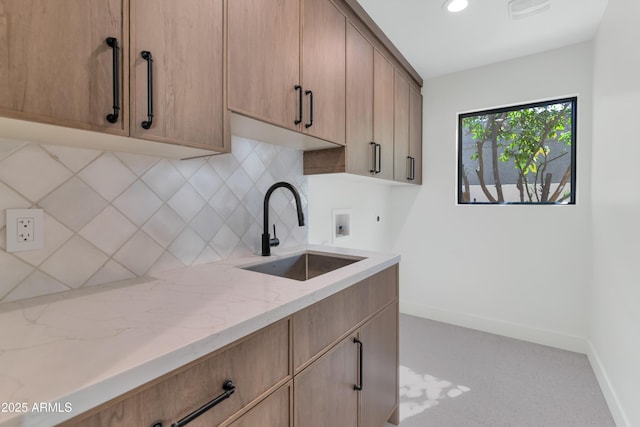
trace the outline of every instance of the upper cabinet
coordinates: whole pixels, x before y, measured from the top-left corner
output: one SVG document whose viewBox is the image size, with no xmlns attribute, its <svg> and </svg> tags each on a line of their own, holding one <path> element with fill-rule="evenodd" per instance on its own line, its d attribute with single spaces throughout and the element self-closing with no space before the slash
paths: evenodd
<svg viewBox="0 0 640 427">
<path fill-rule="evenodd" d="M 299 130 L 302 121 L 297 86 L 300 85 L 300 0 L 233 0 L 227 2 L 227 40 L 228 100 L 227 105 L 230 110 L 285 128 Z"/>
<path fill-rule="evenodd" d="M 347 76 L 346 89 L 347 93 L 346 108 L 346 128 L 347 132 L 345 170 L 353 174 L 389 179 L 393 178 L 394 100 L 394 66 L 349 22 L 347 29 Z"/>
<path fill-rule="evenodd" d="M 403 93 L 402 106 L 398 106 L 397 76 L 405 79 L 410 89 L 420 90 L 422 79 L 355 0 L 66 0 L 53 6 L 51 0 L 1 0 L 0 5 L 0 137 L 118 151 L 129 151 L 175 158 L 230 152 L 230 134 L 307 150 L 325 149 L 317 162 L 310 153 L 307 173 L 346 172 L 387 179 L 399 179 L 406 173 L 396 169 L 400 161 L 410 163 L 415 183 L 420 181 L 418 145 L 421 131 L 410 109 L 420 101 Z M 407 158 L 398 160 L 398 153 L 404 149 Z M 393 147 L 411 142 L 411 149 Z M 398 130 L 397 118 L 402 119 L 403 130 Z"/>
<path fill-rule="evenodd" d="M 346 18 L 336 6 L 329 0 L 303 0 L 301 84 L 305 97 L 303 112 L 303 130 L 313 136 L 342 145 L 345 143 L 345 44 Z"/>
<path fill-rule="evenodd" d="M 0 115 L 15 118 L 85 130 L 100 131 L 102 135 L 94 136 L 46 126 L 3 119 L 1 136 L 15 137 L 48 143 L 61 143 L 93 148 L 143 152 L 174 157 L 184 157 L 230 151 L 223 134 L 224 114 L 223 71 L 223 0 L 150 1 L 146 0 L 71 0 L 54 4 L 48 0 L 5 0 L 0 5 Z"/>
<path fill-rule="evenodd" d="M 423 98 L 418 88 L 410 86 L 409 111 L 409 162 L 411 167 L 408 175 L 412 183 L 418 184 L 422 184 L 422 132 L 423 117 L 422 114 Z"/>
<path fill-rule="evenodd" d="M 223 0 L 131 0 L 131 47 L 130 52 L 131 74 L 131 135 L 140 138 L 216 150 L 223 149 Z"/>
<path fill-rule="evenodd" d="M 366 39 L 353 25 L 349 24 L 347 28 L 346 62 L 347 78 L 346 126 L 347 136 L 346 169 L 353 173 L 361 175 L 376 174 L 376 161 L 377 147 L 374 142 L 374 48 Z"/>
<path fill-rule="evenodd" d="M 393 179 L 394 115 L 394 81 L 395 71 L 393 66 L 378 50 L 374 50 L 374 103 L 373 107 L 374 117 L 374 123 L 373 140 L 379 147 L 375 158 L 378 163 L 375 172 L 376 177 L 389 180 Z"/>
<path fill-rule="evenodd" d="M 380 43 L 375 33 L 360 24 L 356 26 L 357 18 L 351 15 L 347 23 L 346 40 L 346 147 L 308 151 L 304 153 L 304 174 L 346 173 L 416 184 L 422 184 L 421 164 L 422 148 L 422 97 L 420 93 L 421 80 L 411 73 L 397 61 L 384 44 Z"/>
<path fill-rule="evenodd" d="M 422 96 L 417 88 L 413 87 L 409 82 L 400 75 L 396 74 L 395 90 L 394 139 L 394 180 L 401 182 L 407 182 L 417 184 L 422 184 Z"/>
<path fill-rule="evenodd" d="M 228 108 L 237 113 L 343 146 L 345 138 L 345 16 L 328 0 L 235 0 L 228 2 L 228 51 L 227 55 L 228 83 Z"/>
<path fill-rule="evenodd" d="M 4 0 L 0 5 L 0 115 L 9 117 L 108 132 L 123 135 L 128 134 L 128 113 L 127 109 L 115 110 L 118 117 L 114 124 L 107 120 L 107 115 L 114 113 L 113 105 L 117 103 L 128 104 L 128 92 L 122 89 L 128 86 L 128 75 L 123 72 L 128 63 L 120 52 L 127 43 L 128 31 L 128 20 L 126 4 L 123 0 L 69 0 L 62 3 L 47 0 Z M 110 47 L 106 42 L 106 38 L 112 38 L 115 47 Z"/>
</svg>

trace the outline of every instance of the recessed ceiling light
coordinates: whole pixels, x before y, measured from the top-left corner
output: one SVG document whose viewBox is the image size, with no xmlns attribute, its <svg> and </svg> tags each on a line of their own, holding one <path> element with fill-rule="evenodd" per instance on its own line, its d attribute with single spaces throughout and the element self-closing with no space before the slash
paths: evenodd
<svg viewBox="0 0 640 427">
<path fill-rule="evenodd" d="M 459 12 L 465 9 L 468 5 L 468 0 L 446 0 L 443 5 L 442 7 L 449 12 L 456 13 L 454 12 Z"/>
</svg>

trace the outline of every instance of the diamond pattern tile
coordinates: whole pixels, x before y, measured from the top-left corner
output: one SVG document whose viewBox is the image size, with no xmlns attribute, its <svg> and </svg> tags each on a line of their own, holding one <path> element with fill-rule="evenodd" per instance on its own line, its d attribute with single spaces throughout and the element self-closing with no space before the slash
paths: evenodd
<svg viewBox="0 0 640 427">
<path fill-rule="evenodd" d="M 226 181 L 238 168 L 239 164 L 236 160 L 232 155 L 225 154 L 223 155 L 212 156 L 208 161 L 210 165 L 219 175 L 222 179 Z"/>
<path fill-rule="evenodd" d="M 160 159 L 155 157 L 138 154 L 117 152 L 115 154 L 136 176 L 140 177 L 156 164 Z"/>
<path fill-rule="evenodd" d="M 117 208 L 135 224 L 140 226 L 154 214 L 162 205 L 162 201 L 141 181 L 137 181 L 112 203 Z"/>
<path fill-rule="evenodd" d="M 123 245 L 135 232 L 137 227 L 116 209 L 111 206 L 109 206 L 99 214 L 78 233 L 91 243 L 110 256 Z"/>
<path fill-rule="evenodd" d="M 222 259 L 210 246 L 206 246 L 202 252 L 198 257 L 193 263 L 194 265 L 219 261 Z"/>
<path fill-rule="evenodd" d="M 102 153 L 99 151 L 95 150 L 53 145 L 44 145 L 42 147 L 61 163 L 74 172 L 77 172 Z"/>
<path fill-rule="evenodd" d="M 240 240 L 236 235 L 227 225 L 223 225 L 214 238 L 211 243 L 211 246 L 221 258 L 226 259 L 240 241 Z"/>
<path fill-rule="evenodd" d="M 0 299 L 11 291 L 25 278 L 32 272 L 34 271 L 34 268 L 15 257 L 3 251 L 0 251 Z"/>
<path fill-rule="evenodd" d="M 47 212 L 72 230 L 77 231 L 87 224 L 93 218 L 107 206 L 108 202 L 81 180 L 75 177 L 73 177 L 53 192 L 40 202 L 40 206 Z"/>
<path fill-rule="evenodd" d="M 244 206 L 238 205 L 234 212 L 230 216 L 226 223 L 229 228 L 239 237 L 243 236 L 254 222 L 254 218 Z"/>
<path fill-rule="evenodd" d="M 136 277 L 134 274 L 113 260 L 110 260 L 87 281 L 86 286 L 90 286 L 95 285 L 124 280 Z"/>
<path fill-rule="evenodd" d="M 108 257 L 94 246 L 84 239 L 78 236 L 74 236 L 40 266 L 41 270 L 50 275 L 62 283 L 73 288 L 77 288 L 81 286 L 104 265 Z"/>
<path fill-rule="evenodd" d="M 67 168 L 57 161 L 48 153 L 37 145 L 30 144 L 0 161 L 0 180 L 9 185 L 23 196 L 33 202 L 37 202 L 44 196 L 68 179 L 73 174 Z M 39 172 L 36 174 L 32 173 L 35 171 Z"/>
<path fill-rule="evenodd" d="M 79 177 L 103 197 L 107 200 L 111 201 L 133 183 L 137 178 L 117 157 L 110 153 L 105 153 L 90 164 L 79 173 Z"/>
<path fill-rule="evenodd" d="M 224 186 L 219 190 L 209 202 L 209 204 L 218 214 L 225 222 L 238 205 L 240 202 L 235 196 L 228 186 Z"/>
<path fill-rule="evenodd" d="M 164 248 L 168 247 L 183 229 L 186 224 L 172 209 L 165 205 L 156 212 L 142 228 L 145 232 Z"/>
<path fill-rule="evenodd" d="M 259 178 L 266 170 L 265 166 L 256 152 L 250 153 L 242 164 L 242 169 L 248 176 L 254 184 Z"/>
<path fill-rule="evenodd" d="M 0 160 L 10 155 L 15 152 L 19 149 L 28 143 L 7 138 L 0 137 Z"/>
<path fill-rule="evenodd" d="M 201 238 L 207 242 L 211 240 L 219 230 L 224 223 L 221 217 L 217 214 L 215 210 L 208 205 L 206 205 L 192 220 L 190 224 L 194 231 L 196 231 Z"/>
<path fill-rule="evenodd" d="M 138 231 L 113 257 L 118 262 L 138 276 L 143 276 L 153 264 L 163 253 L 163 248 L 155 242 L 152 238 L 142 231 Z"/>
<path fill-rule="evenodd" d="M 48 294 L 52 293 L 65 291 L 70 289 L 62 284 L 58 281 L 46 275 L 39 271 L 36 271 L 19 284 L 20 285 L 7 295 L 4 299 L 4 301 L 14 301 Z"/>
<path fill-rule="evenodd" d="M 188 179 L 192 177 L 196 171 L 200 169 L 202 165 L 206 162 L 206 158 L 191 158 L 193 159 L 179 160 L 172 160 L 170 161 L 177 170 L 182 174 L 185 179 Z"/>
<path fill-rule="evenodd" d="M 241 200 L 247 193 L 253 185 L 253 183 L 248 175 L 240 168 L 230 176 L 226 182 L 227 185 L 238 199 Z"/>
<path fill-rule="evenodd" d="M 252 151 L 256 144 L 251 141 L 245 138 L 235 136 L 232 140 L 232 154 L 239 163 L 243 162 L 246 158 Z"/>
<path fill-rule="evenodd" d="M 0 301 L 16 300 L 78 287 L 95 285 L 128 279 L 146 274 L 234 257 L 243 257 L 260 252 L 264 193 L 276 181 L 289 181 L 299 189 L 305 211 L 307 204 L 307 180 L 302 174 L 302 152 L 234 137 L 232 153 L 205 158 L 180 161 L 135 154 L 103 152 L 66 147 L 19 143 L 0 139 L 0 261 Z M 45 247 L 41 250 L 6 254 L 4 244 L 4 209 L 32 206 L 35 202 L 45 210 Z M 296 246 L 307 241 L 307 227 L 298 227 L 291 194 L 279 189 L 272 197 L 270 205 L 270 223 L 276 224 L 282 247 Z M 25 181 L 24 165 L 39 172 L 38 179 Z"/>
<path fill-rule="evenodd" d="M 190 228 L 186 228 L 169 247 L 167 250 L 184 264 L 190 266 L 202 251 L 206 245 L 206 242 L 199 237 L 197 233 Z"/>
<path fill-rule="evenodd" d="M 175 193 L 167 203 L 173 210 L 177 212 L 184 221 L 188 222 L 202 209 L 206 202 L 191 185 L 187 183 L 179 190 Z"/>
<path fill-rule="evenodd" d="M 147 185 L 158 197 L 164 201 L 168 200 L 184 183 L 185 179 L 169 160 L 161 160 L 147 172 L 142 177 L 142 179 Z"/>
<path fill-rule="evenodd" d="M 13 190 L 1 182 L 0 183 L 0 227 L 5 226 L 6 222 L 6 217 L 5 210 L 10 208 L 13 209 L 24 208 L 28 208 L 32 205 L 29 201 Z"/>
<path fill-rule="evenodd" d="M 168 252 L 164 252 L 152 266 L 149 270 L 148 274 L 151 275 L 161 272 L 181 268 L 185 266 L 174 256 Z"/>
<path fill-rule="evenodd" d="M 189 180 L 189 181 L 196 191 L 207 201 L 220 189 L 224 182 L 208 163 L 205 163 Z"/>
</svg>

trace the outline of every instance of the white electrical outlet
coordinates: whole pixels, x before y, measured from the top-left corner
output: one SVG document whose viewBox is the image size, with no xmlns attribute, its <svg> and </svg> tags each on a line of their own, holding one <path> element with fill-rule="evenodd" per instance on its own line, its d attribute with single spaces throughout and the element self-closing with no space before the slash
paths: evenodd
<svg viewBox="0 0 640 427">
<path fill-rule="evenodd" d="M 42 249 L 44 247 L 43 232 L 43 209 L 6 209 L 6 242 L 7 252 L 12 252 L 34 250 Z"/>
</svg>

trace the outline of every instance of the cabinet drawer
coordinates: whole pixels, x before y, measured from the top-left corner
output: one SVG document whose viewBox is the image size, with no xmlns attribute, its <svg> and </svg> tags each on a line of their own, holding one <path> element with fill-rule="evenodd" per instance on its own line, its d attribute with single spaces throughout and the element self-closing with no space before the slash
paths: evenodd
<svg viewBox="0 0 640 427">
<path fill-rule="evenodd" d="M 224 427 L 289 427 L 291 423 L 290 413 L 292 409 L 292 388 L 290 383 L 288 386 L 283 387 L 271 395 L 259 404 L 230 424 L 224 424 Z"/>
<path fill-rule="evenodd" d="M 326 348 L 334 343 L 363 320 L 376 312 L 398 296 L 398 266 L 395 265 L 370 277 L 293 315 L 293 339 L 294 345 L 293 352 L 294 372 L 298 372 Z"/>
<path fill-rule="evenodd" d="M 89 417 L 82 415 L 62 425 L 67 426 L 113 427 L 118 426 L 150 426 L 154 423 L 161 422 L 163 427 L 168 427 L 208 402 L 223 392 L 222 386 L 226 379 L 231 379 L 236 388 L 229 398 L 223 401 L 190 423 L 189 427 L 218 425 L 240 410 L 273 390 L 291 378 L 289 366 L 289 322 L 285 319 L 263 329 L 221 351 L 197 360 L 94 410 Z"/>
</svg>

